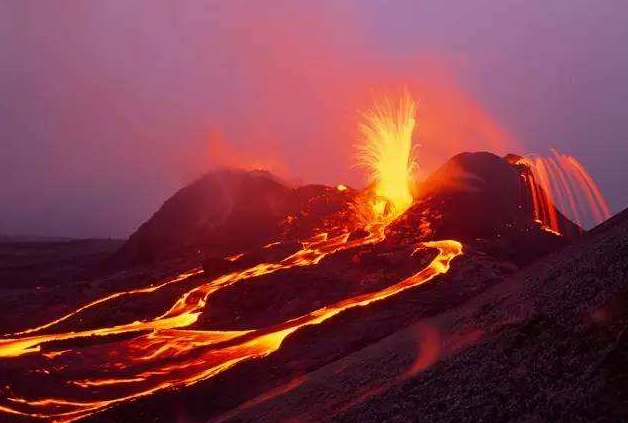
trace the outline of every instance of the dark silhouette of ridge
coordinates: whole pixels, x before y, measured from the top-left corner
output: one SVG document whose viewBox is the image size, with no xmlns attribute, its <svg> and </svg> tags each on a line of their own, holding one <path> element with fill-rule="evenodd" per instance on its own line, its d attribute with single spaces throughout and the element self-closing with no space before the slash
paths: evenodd
<svg viewBox="0 0 628 423">
<path fill-rule="evenodd" d="M 130 266 L 201 253 L 205 256 L 224 256 L 254 249 L 271 242 L 305 238 L 324 227 L 327 219 L 345 212 L 341 219 L 350 220 L 354 216 L 347 212 L 355 202 L 360 192 L 351 189 L 343 191 L 320 185 L 309 185 L 293 188 L 287 186 L 271 174 L 263 171 L 215 170 L 180 190 L 163 204 L 157 212 L 134 232 L 123 246 L 108 262 L 116 266 Z M 545 253 L 578 235 L 582 230 L 558 212 L 559 221 L 565 240 L 540 230 L 538 223 L 533 221 L 530 196 L 522 184 L 520 175 L 525 169 L 491 153 L 478 152 L 457 154 L 418 186 L 415 204 L 399 221 L 407 223 L 392 225 L 390 229 L 414 233 L 421 224 L 421 215 L 429 214 L 430 232 L 426 236 L 458 238 L 465 241 L 500 238 L 504 241 L 520 242 L 522 233 L 547 246 L 540 253 Z"/>
</svg>

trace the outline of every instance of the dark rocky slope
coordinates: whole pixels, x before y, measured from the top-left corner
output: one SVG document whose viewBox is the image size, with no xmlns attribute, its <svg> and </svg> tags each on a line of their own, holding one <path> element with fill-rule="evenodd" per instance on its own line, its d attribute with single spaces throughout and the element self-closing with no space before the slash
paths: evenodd
<svg viewBox="0 0 628 423">
<path fill-rule="evenodd" d="M 160 394 L 93 416 L 92 421 L 163 422 L 183 421 L 200 422 L 231 412 L 240 415 L 240 408 L 276 392 L 303 378 L 308 381 L 298 385 L 306 391 L 290 388 L 295 396 L 277 395 L 278 402 L 269 401 L 272 410 L 260 412 L 260 421 L 274 421 L 306 415 L 305 422 L 334 419 L 357 398 L 347 396 L 347 392 L 379 391 L 401 379 L 416 357 L 417 341 L 414 330 L 398 332 L 425 319 L 437 319 L 443 314 L 472 301 L 484 292 L 505 283 L 514 272 L 538 258 L 567 245 L 570 238 L 557 236 L 542 229 L 534 220 L 520 182 L 519 169 L 500 157 L 487 153 L 470 153 L 456 156 L 422 186 L 416 204 L 388 228 L 386 242 L 329 256 L 312 268 L 299 268 L 260 277 L 222 289 L 210 298 L 206 309 L 195 328 L 203 329 L 244 329 L 275 324 L 297 316 L 342 298 L 379 289 L 421 268 L 434 254 L 427 250 L 408 260 L 414 243 L 432 239 L 454 238 L 464 241 L 465 255 L 457 259 L 449 273 L 434 281 L 389 299 L 343 313 L 322 324 L 304 328 L 287 338 L 279 351 L 265 358 L 242 363 L 216 377 L 189 388 Z M 382 356 L 377 354 L 367 367 L 352 367 L 352 358 L 388 342 L 395 344 L 396 332 L 407 342 L 392 347 Z M 307 228 L 320 226 L 320 215 L 329 218 L 330 225 L 348 209 L 342 205 L 334 212 L 318 214 L 304 213 L 297 218 Z M 249 266 L 265 259 L 267 252 L 253 246 L 233 266 Z M 299 235 L 294 232 L 282 232 L 283 242 L 275 247 L 289 253 Z M 312 392 L 309 381 L 320 383 L 319 375 L 332 384 L 325 387 L 337 401 L 324 392 Z M 476 340 L 478 328 L 464 328 L 462 339 Z M 243 421 L 258 421 L 256 410 L 242 413 Z M 355 197 L 343 197 L 337 204 L 351 204 Z M 563 224 L 578 233 L 578 228 L 563 218 Z M 297 405 L 283 407 L 284 400 Z M 395 361 L 403 356 L 408 361 Z M 499 302 L 487 307 L 499 307 Z"/>
<path fill-rule="evenodd" d="M 125 244 L 109 261 L 115 267 L 151 263 L 200 253 L 210 256 L 222 256 L 250 250 L 281 238 L 307 237 L 314 228 L 323 225 L 326 216 L 342 210 L 356 193 L 352 190 L 343 191 L 320 185 L 307 185 L 291 189 L 266 171 L 216 170 L 209 173 L 179 191 L 165 202 L 159 210 L 133 233 Z"/>
<path fill-rule="evenodd" d="M 288 187 L 267 171 L 215 170 L 180 190 L 163 204 L 159 210 L 133 233 L 124 245 L 110 260 L 110 264 L 123 267 L 200 254 L 211 257 L 218 257 L 253 250 L 272 241 L 302 239 L 318 231 L 339 229 L 333 226 L 354 226 L 354 215 L 351 211 L 360 193 L 351 189 L 343 191 L 320 185 L 308 185 L 295 188 Z M 420 226 L 430 230 L 422 234 L 425 239 L 456 237 L 466 242 L 484 238 L 501 238 L 502 243 L 518 244 L 524 234 L 527 240 L 538 238 L 538 244 L 548 245 L 541 253 L 546 253 L 561 244 L 560 238 L 541 233 L 539 225 L 532 220 L 531 201 L 520 176 L 525 169 L 491 153 L 479 152 L 455 155 L 416 189 L 417 204 L 405 215 L 409 223 L 404 227 L 396 226 L 400 232 L 414 235 Z M 561 232 L 569 238 L 579 235 L 580 229 L 559 213 Z M 425 226 L 421 216 L 429 212 L 430 226 Z M 516 245 L 517 251 L 528 248 Z M 539 256 L 533 253 L 528 259 Z"/>
<path fill-rule="evenodd" d="M 541 260 L 462 306 L 425 319 L 381 341 L 306 375 L 299 384 L 274 397 L 252 401 L 225 415 L 219 420 L 232 422 L 315 421 L 363 422 L 478 422 L 619 422 L 628 420 L 628 209 L 587 234 L 570 246 Z"/>
<path fill-rule="evenodd" d="M 557 211 L 558 222 L 563 236 L 558 237 L 542 228 L 533 218 L 532 201 L 520 175 L 528 169 L 511 163 L 489 152 L 459 153 L 445 163 L 420 185 L 416 202 L 402 217 L 389 228 L 389 232 L 404 234 L 416 233 L 416 228 L 422 228 L 420 240 L 453 238 L 467 245 L 477 246 L 488 252 L 505 260 L 526 264 L 564 245 L 581 234 L 581 229 Z"/>
</svg>

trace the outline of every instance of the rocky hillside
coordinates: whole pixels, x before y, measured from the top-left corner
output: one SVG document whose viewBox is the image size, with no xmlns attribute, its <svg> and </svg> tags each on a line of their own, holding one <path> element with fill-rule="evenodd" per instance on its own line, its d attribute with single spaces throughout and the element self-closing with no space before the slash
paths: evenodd
<svg viewBox="0 0 628 423">
<path fill-rule="evenodd" d="M 179 191 L 165 202 L 159 210 L 133 233 L 125 244 L 111 260 L 112 264 L 125 266 L 149 263 L 197 253 L 213 256 L 222 256 L 252 249 L 285 237 L 305 236 L 329 214 L 335 213 L 346 204 L 353 191 L 340 192 L 334 188 L 317 185 L 308 185 L 291 189 L 269 173 L 262 171 L 218 170 L 209 173 Z"/>
<path fill-rule="evenodd" d="M 628 420 L 628 209 L 588 233 L 568 247 L 537 262 L 463 305 L 419 321 L 405 329 L 304 376 L 272 397 L 258 397 L 210 421 L 246 422 L 301 421 L 367 422 L 473 422 L 482 421 L 519 422 L 619 422 Z"/>
<path fill-rule="evenodd" d="M 245 282 L 224 287 L 210 297 L 193 330 L 242 330 L 271 327 L 340 300 L 383 289 L 422 269 L 435 254 L 429 249 L 416 250 L 417 242 L 428 240 L 452 238 L 463 241 L 464 255 L 455 259 L 449 272 L 435 280 L 379 302 L 346 311 L 321 324 L 304 327 L 285 339 L 279 350 L 265 357 L 241 363 L 215 377 L 188 388 L 164 392 L 107 411 L 93 417 L 93 421 L 163 422 L 248 421 L 332 421 L 338 419 L 357 419 L 349 414 L 370 400 L 420 376 L 441 360 L 461 354 L 489 339 L 488 334 L 514 323 L 507 318 L 520 319 L 514 311 L 507 311 L 503 321 L 486 323 L 482 318 L 467 319 L 462 311 L 484 298 L 481 313 L 492 313 L 502 307 L 504 293 L 519 294 L 522 288 L 521 275 L 536 260 L 564 248 L 575 238 L 558 236 L 542 229 L 533 218 L 519 181 L 519 169 L 500 157 L 485 152 L 456 156 L 421 186 L 415 205 L 388 228 L 385 241 L 332 254 L 315 265 L 255 277 Z M 283 240 L 270 248 L 251 247 L 231 262 L 229 270 L 206 266 L 207 274 L 220 273 L 282 258 L 299 248 L 295 232 L 282 232 Z M 320 216 L 307 211 L 298 218 L 304 223 L 311 222 L 309 227 L 321 226 Z M 340 204 L 350 204 L 354 198 L 327 187 Z M 382 419 L 394 418 L 394 406 L 390 414 L 377 414 L 376 409 L 365 412 Z M 400 421 L 413 420 L 410 406 L 407 414 L 400 414 Z M 579 234 L 579 229 L 565 219 L 563 223 Z M 143 305 L 126 308 L 137 312 Z M 340 206 L 335 213 L 343 213 L 346 207 Z"/>
<path fill-rule="evenodd" d="M 328 218 L 337 218 L 341 213 L 346 221 L 355 217 L 347 211 L 353 207 L 359 192 L 351 189 L 342 191 L 320 185 L 308 185 L 295 188 L 289 187 L 265 171 L 217 170 L 209 173 L 179 191 L 164 203 L 160 209 L 137 230 L 111 260 L 113 264 L 125 266 L 148 263 L 198 253 L 212 257 L 250 251 L 273 241 L 301 239 L 334 225 Z M 467 242 L 485 239 L 501 238 L 504 244 L 521 242 L 524 233 L 526 241 L 539 244 L 533 250 L 545 253 L 563 244 L 561 238 L 540 232 L 540 227 L 532 218 L 531 201 L 520 176 L 523 169 L 491 153 L 461 153 L 448 161 L 416 189 L 416 204 L 392 230 L 414 234 L 419 227 L 425 229 L 423 239 L 455 237 Z M 559 213 L 559 223 L 566 238 L 578 236 L 580 229 Z M 430 215 L 430 227 L 426 226 L 424 216 Z"/>
</svg>

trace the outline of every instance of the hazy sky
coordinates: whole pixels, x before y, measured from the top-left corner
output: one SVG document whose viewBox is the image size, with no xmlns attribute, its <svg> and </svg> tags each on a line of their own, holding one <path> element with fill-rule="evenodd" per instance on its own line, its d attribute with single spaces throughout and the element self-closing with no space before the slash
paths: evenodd
<svg viewBox="0 0 628 423">
<path fill-rule="evenodd" d="M 375 94 L 407 87 L 419 102 L 418 136 L 420 164 L 426 173 L 457 151 L 486 149 L 500 153 L 547 153 L 551 146 L 580 159 L 594 176 L 615 212 L 628 206 L 627 173 L 623 164 L 628 161 L 628 82 L 628 55 L 624 54 L 628 31 L 628 4 L 623 0 L 457 0 L 292 0 L 244 1 L 122 0 L 0 0 L 0 233 L 91 237 L 128 235 L 180 186 L 216 165 L 268 166 L 289 179 L 311 182 L 362 184 L 364 176 L 351 165 L 357 115 Z"/>
</svg>

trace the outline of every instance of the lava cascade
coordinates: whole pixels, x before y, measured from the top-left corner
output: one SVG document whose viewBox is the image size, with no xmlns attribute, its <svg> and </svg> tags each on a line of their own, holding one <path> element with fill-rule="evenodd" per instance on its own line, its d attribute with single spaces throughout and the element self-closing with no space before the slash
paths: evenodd
<svg viewBox="0 0 628 423">
<path fill-rule="evenodd" d="M 534 218 L 549 230 L 560 234 L 558 214 L 558 208 L 576 223 L 582 226 L 585 222 L 590 221 L 600 223 L 610 217 L 610 210 L 599 188 L 582 163 L 572 156 L 560 153 L 552 148 L 550 157 L 531 155 L 520 159 L 518 163 L 526 166 L 530 171 L 523 175 L 524 180 L 532 201 L 532 206 Z"/>
</svg>

